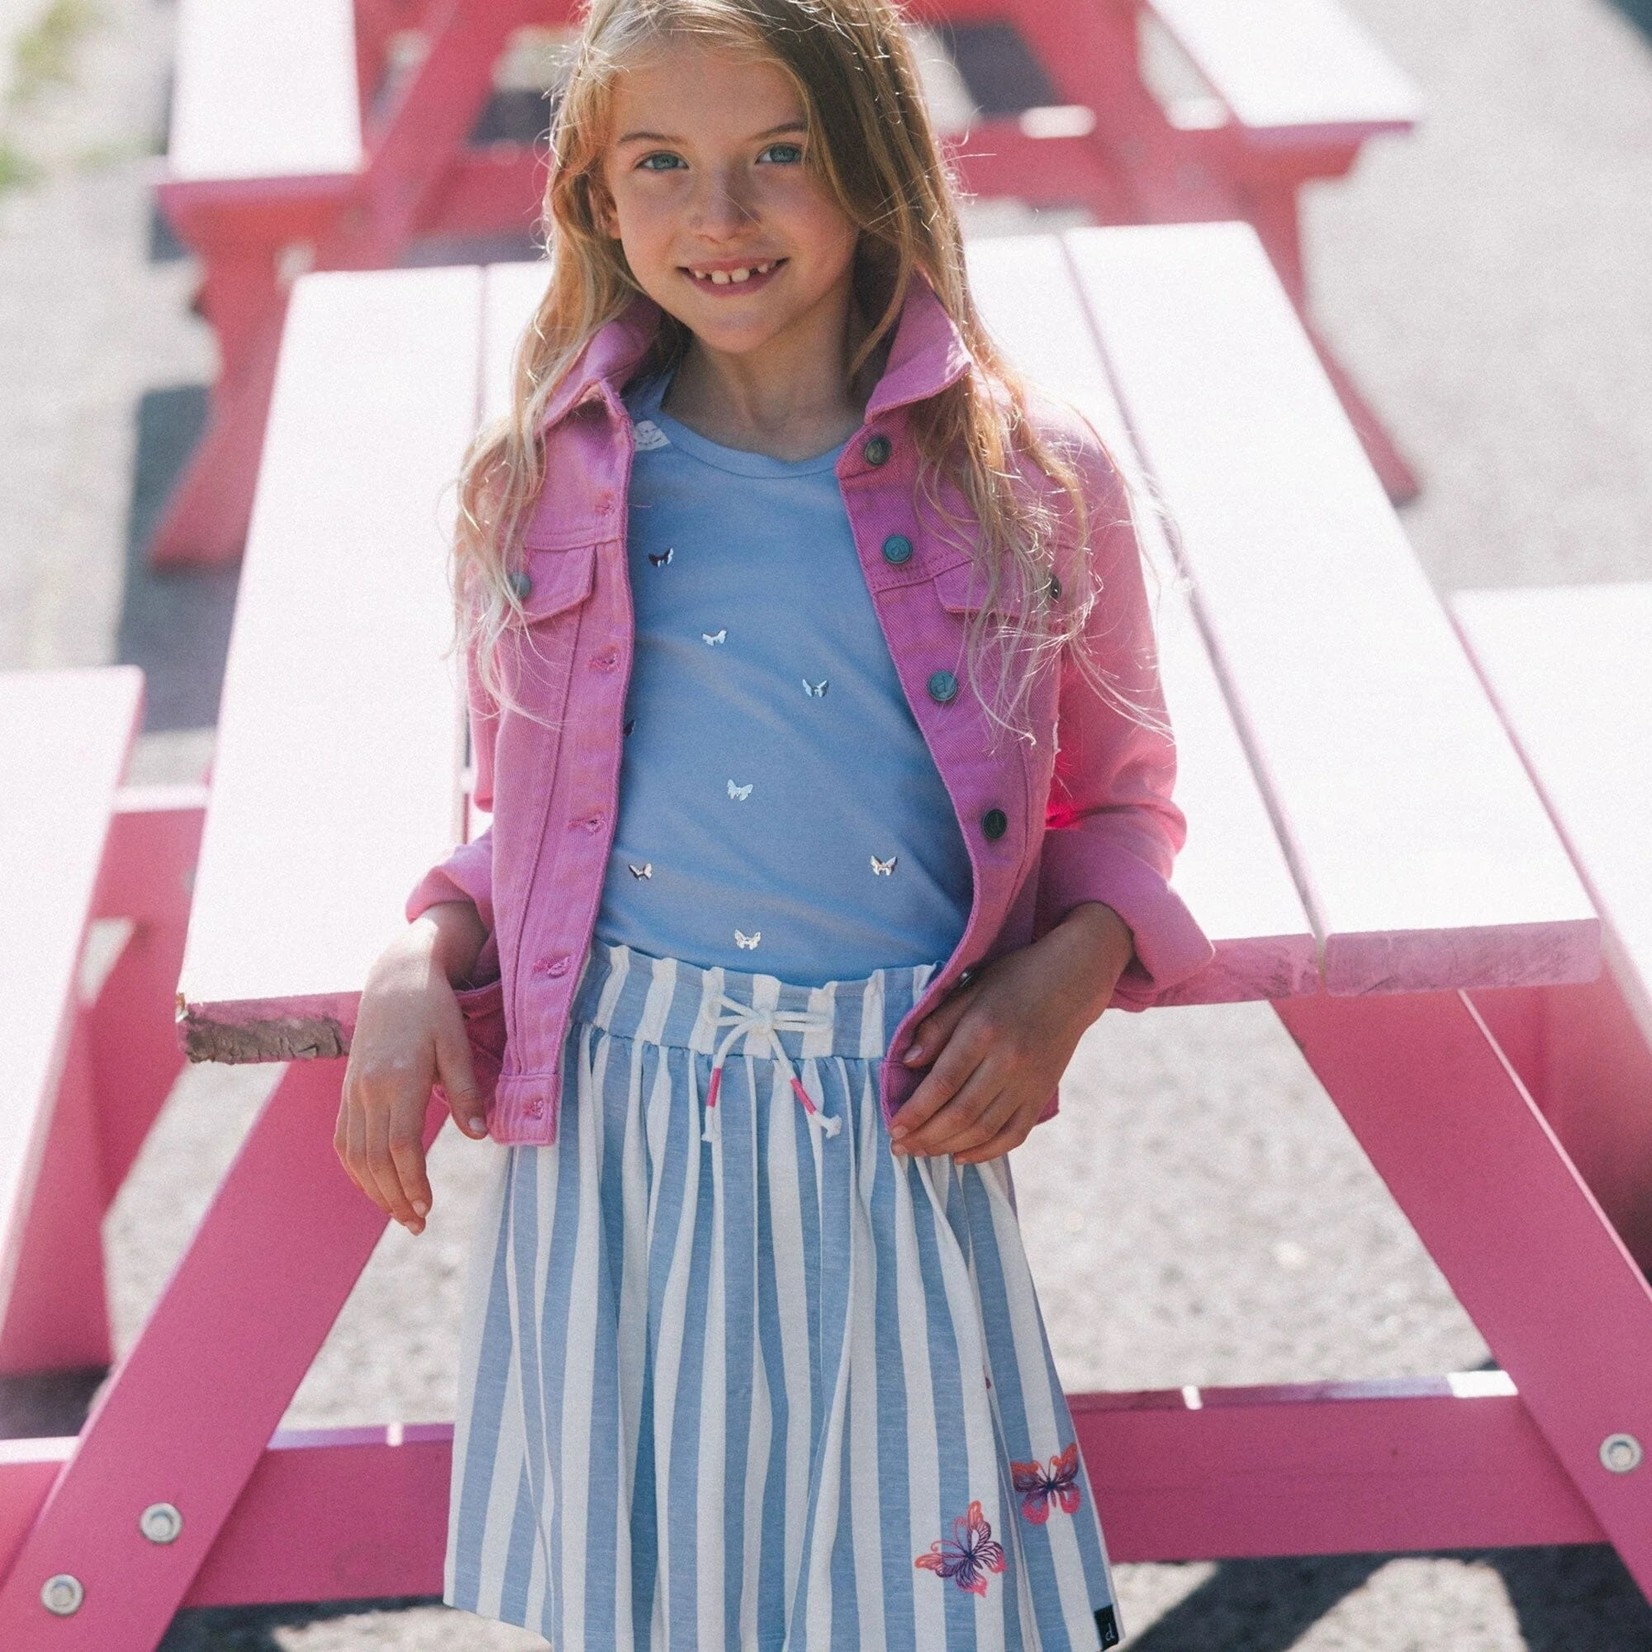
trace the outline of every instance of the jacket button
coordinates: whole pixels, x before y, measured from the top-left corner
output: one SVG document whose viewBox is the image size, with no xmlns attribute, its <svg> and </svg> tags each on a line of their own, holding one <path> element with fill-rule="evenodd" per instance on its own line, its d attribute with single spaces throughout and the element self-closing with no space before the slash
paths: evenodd
<svg viewBox="0 0 1652 1652">
<path fill-rule="evenodd" d="M 937 670 L 930 675 L 927 681 L 927 690 L 932 700 L 942 704 L 949 703 L 956 697 L 958 690 L 958 681 L 954 673 L 946 670 Z"/>
<path fill-rule="evenodd" d="M 882 553 L 885 561 L 893 565 L 900 565 L 908 561 L 913 553 L 913 544 L 907 536 L 899 534 L 892 534 L 885 539 L 882 546 Z"/>
<path fill-rule="evenodd" d="M 1058 600 L 1062 593 L 1061 583 L 1058 577 L 1052 574 L 1047 589 L 1048 597 L 1052 600 Z"/>
<path fill-rule="evenodd" d="M 559 977 L 568 972 L 569 960 L 566 955 L 555 955 L 537 960 L 534 968 L 536 974 Z"/>
<path fill-rule="evenodd" d="M 519 569 L 510 572 L 507 577 L 508 587 L 519 603 L 525 602 L 532 589 L 532 580 L 525 570 Z"/>
<path fill-rule="evenodd" d="M 534 1099 L 526 1104 L 525 1110 L 529 1116 L 536 1118 L 541 1117 L 544 1109 L 541 1101 Z"/>
<path fill-rule="evenodd" d="M 892 444 L 886 436 L 878 434 L 868 438 L 863 449 L 863 455 L 867 463 L 875 467 L 882 467 L 892 455 Z"/>
<path fill-rule="evenodd" d="M 990 841 L 996 841 L 1004 835 L 1008 827 L 1008 819 L 1006 814 L 1001 808 L 991 808 L 981 817 L 981 826 L 984 836 Z"/>
<path fill-rule="evenodd" d="M 606 673 L 614 670 L 618 664 L 618 655 L 612 651 L 607 651 L 592 658 L 589 663 L 593 669 Z"/>
</svg>

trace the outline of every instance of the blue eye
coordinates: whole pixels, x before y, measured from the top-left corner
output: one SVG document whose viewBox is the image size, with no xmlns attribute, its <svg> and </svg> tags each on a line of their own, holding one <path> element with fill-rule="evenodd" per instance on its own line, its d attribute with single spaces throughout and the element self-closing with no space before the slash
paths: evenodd
<svg viewBox="0 0 1652 1652">
<path fill-rule="evenodd" d="M 638 169 L 651 170 L 666 170 L 675 169 L 682 164 L 681 157 L 669 152 L 655 152 L 645 156 L 637 163 Z M 656 161 L 668 163 L 663 166 L 653 166 Z"/>
<path fill-rule="evenodd" d="M 788 142 L 782 142 L 768 146 L 762 153 L 766 156 L 774 155 L 777 150 L 785 152 L 781 157 L 783 164 L 795 164 L 801 161 L 803 157 L 803 150 L 800 144 Z"/>
</svg>

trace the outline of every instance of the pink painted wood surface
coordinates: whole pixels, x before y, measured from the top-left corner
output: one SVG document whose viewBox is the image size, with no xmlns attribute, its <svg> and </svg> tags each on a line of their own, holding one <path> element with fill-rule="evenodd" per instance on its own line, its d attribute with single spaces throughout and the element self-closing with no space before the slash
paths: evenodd
<svg viewBox="0 0 1652 1652">
<path fill-rule="evenodd" d="M 494 60 L 514 28 L 568 22 L 568 0 L 447 0 L 421 8 L 428 49 L 362 142 L 342 89 L 366 73 L 339 15 L 343 0 L 303 0 L 320 15 L 326 62 L 273 73 L 299 31 L 271 40 L 268 22 L 237 28 L 245 0 L 197 1 L 181 22 L 184 90 L 172 141 L 176 159 L 159 191 L 173 226 L 206 262 L 200 300 L 219 337 L 223 366 L 207 431 L 151 540 L 156 563 L 229 560 L 244 539 L 256 452 L 290 255 L 322 270 L 394 265 L 415 235 L 533 229 L 543 185 L 539 158 L 505 144 L 468 152 L 464 143 L 491 90 Z M 1085 204 L 1104 222 L 1203 219 L 1252 215 L 1294 296 L 1303 296 L 1295 201 L 1301 181 L 1345 172 L 1364 136 L 1396 125 L 1394 108 L 1372 103 L 1373 73 L 1349 74 L 1346 41 L 1325 22 L 1330 0 L 1268 0 L 1268 5 L 1310 9 L 1318 72 L 1334 63 L 1355 100 L 1330 124 L 1268 128 L 1254 142 L 1239 120 L 1216 132 L 1179 130 L 1145 89 L 1137 62 L 1136 0 L 1090 0 L 1060 9 L 1018 0 L 1008 10 L 1070 104 L 1094 111 L 1094 134 L 1039 140 L 1026 122 L 984 121 L 959 152 L 967 186 L 978 193 L 1014 193 L 1044 205 Z M 1182 33 L 1220 36 L 1200 48 L 1237 91 L 1235 105 L 1275 109 L 1280 71 L 1258 75 L 1222 31 L 1183 19 Z M 1412 497 L 1416 480 L 1352 385 L 1339 376 L 1353 415 L 1396 498 Z M 953 21 L 1002 20 L 1004 5 L 948 0 L 943 13 Z M 205 67 L 224 59 L 237 35 L 241 49 L 219 91 Z M 358 144 L 365 156 L 355 168 L 336 169 Z"/>
<path fill-rule="evenodd" d="M 175 1025 L 176 991 L 205 812 L 206 788 L 201 784 L 125 787 L 118 793 L 97 901 L 97 917 L 126 919 L 134 926 L 88 1013 L 93 1091 L 97 1099 L 102 1188 L 105 1207 L 118 1191 L 184 1064 Z"/>
<path fill-rule="evenodd" d="M 1177 798 L 1190 820 L 1190 836 L 1176 864 L 1174 883 L 1218 949 L 1216 959 L 1179 995 L 1189 1001 L 1209 1002 L 1264 997 L 1312 989 L 1317 982 L 1314 936 L 1201 638 L 1099 350 L 1093 326 L 1058 237 L 1030 236 L 977 241 L 969 249 L 971 281 L 984 321 L 1010 357 L 1032 380 L 1069 401 L 1090 420 L 1129 480 L 1151 579 L 1165 692 L 1178 746 Z"/>
<path fill-rule="evenodd" d="M 1069 1395 L 1086 1463 L 1115 1559 L 1123 1562 L 1603 1541 L 1602 1532 L 1501 1373 L 1471 1373 L 1449 1378 L 1361 1383 Z M 181 1603 L 192 1608 L 279 1601 L 326 1601 L 440 1593 L 445 1545 L 452 1428 L 436 1425 L 276 1432 Z M 73 1450 L 74 1440 L 0 1443 L 0 1567 L 15 1548 Z"/>
<path fill-rule="evenodd" d="M 1617 1474 L 1604 1467 L 1599 1453 L 1606 1438 L 1623 1432 L 1652 1445 L 1652 1292 L 1464 994 L 1435 993 L 1347 999 L 1324 995 L 1279 1001 L 1275 1009 L 1519 1392 L 1525 1407 L 1644 1592 L 1652 1593 L 1652 1465 Z"/>
<path fill-rule="evenodd" d="M 0 952 L 0 1044 L 7 1052 L 6 1110 L 0 1134 L 0 1369 L 15 1371 L 100 1361 L 107 1356 L 107 1325 L 102 1286 L 98 1154 L 86 1062 L 79 979 L 86 934 L 93 913 L 116 792 L 141 715 L 142 674 L 133 667 L 0 674 L 0 768 L 12 781 L 0 791 L 0 864 L 11 944 Z M 52 1301 L 44 1273 L 55 1266 L 63 1271 L 62 1295 Z"/>
<path fill-rule="evenodd" d="M 1130 426 L 1172 516 L 1202 622 L 1322 943 L 1329 990 L 1346 994 L 1587 979 L 1598 967 L 1598 927 L 1590 904 L 1335 398 L 1251 229 L 1238 224 L 1071 232 L 1066 237 Z"/>
<path fill-rule="evenodd" d="M 262 1457 L 278 1422 L 389 1220 L 359 1192 L 339 1167 L 331 1142 L 343 1063 L 311 1062 L 292 1065 L 250 1131 L 145 1328 L 106 1386 L 0 1587 L 0 1647 L 36 1647 L 49 1627 L 53 1652 L 150 1652 L 162 1635 Z M 60 1571 L 80 1579 L 85 1602 L 71 1618 L 50 1619 L 40 1601 L 41 1584 Z M 150 1544 L 139 1532 L 138 1514 L 163 1499 L 185 1512 L 181 1535 L 169 1545 Z M 441 1127 L 446 1110 L 432 1105 L 423 1131 L 427 1148 Z"/>
<path fill-rule="evenodd" d="M 1643 1270 L 1652 1271 L 1652 1051 L 1612 971 L 1607 969 L 1596 981 L 1574 986 L 1475 993 L 1474 1003 L 1623 1241 Z"/>
<path fill-rule="evenodd" d="M 188 1048 L 195 1059 L 262 1060 L 343 1053 L 368 964 L 400 928 L 405 894 L 458 830 L 461 721 L 455 662 L 441 658 L 451 635 L 445 564 L 454 503 L 450 482 L 476 417 L 480 276 L 474 268 L 308 276 L 296 286 L 230 646 L 214 776 L 179 991 Z"/>
</svg>

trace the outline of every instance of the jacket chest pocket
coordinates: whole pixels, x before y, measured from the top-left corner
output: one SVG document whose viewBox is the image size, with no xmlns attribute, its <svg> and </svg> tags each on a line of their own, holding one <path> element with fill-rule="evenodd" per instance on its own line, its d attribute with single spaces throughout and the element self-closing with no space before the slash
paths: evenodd
<svg viewBox="0 0 1652 1652">
<path fill-rule="evenodd" d="M 556 548 L 527 546 L 522 563 L 512 576 L 524 615 L 507 634 L 513 666 L 513 693 L 533 719 L 553 728 L 559 727 L 565 710 L 575 649 L 583 645 L 581 636 L 590 613 L 596 573 L 597 545 L 589 543 Z"/>
</svg>

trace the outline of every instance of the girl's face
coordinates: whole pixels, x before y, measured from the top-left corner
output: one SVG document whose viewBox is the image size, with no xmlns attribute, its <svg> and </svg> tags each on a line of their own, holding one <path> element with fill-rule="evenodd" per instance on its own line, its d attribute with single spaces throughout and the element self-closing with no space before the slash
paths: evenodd
<svg viewBox="0 0 1652 1652">
<path fill-rule="evenodd" d="M 614 88 L 613 123 L 601 174 L 612 202 L 605 229 L 621 242 L 630 269 L 642 290 L 712 350 L 751 358 L 778 346 L 781 357 L 828 329 L 841 329 L 849 308 L 857 229 L 805 164 L 805 109 L 787 76 L 773 62 L 711 46 L 669 38 L 620 75 Z"/>
</svg>

